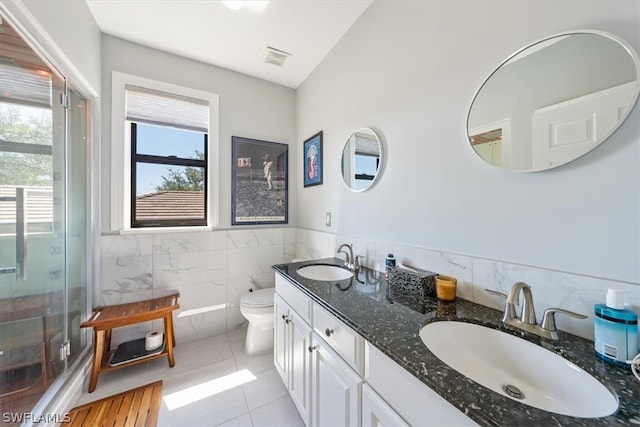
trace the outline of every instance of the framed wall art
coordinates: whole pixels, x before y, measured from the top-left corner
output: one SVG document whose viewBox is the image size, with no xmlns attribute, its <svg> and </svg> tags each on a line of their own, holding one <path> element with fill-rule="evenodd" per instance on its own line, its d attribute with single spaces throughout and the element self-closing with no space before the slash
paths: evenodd
<svg viewBox="0 0 640 427">
<path fill-rule="evenodd" d="M 288 224 L 288 145 L 285 144 L 232 136 L 232 225 L 263 224 Z"/>
<path fill-rule="evenodd" d="M 321 131 L 304 141 L 303 156 L 304 187 L 306 187 L 323 184 L 323 132 Z"/>
</svg>

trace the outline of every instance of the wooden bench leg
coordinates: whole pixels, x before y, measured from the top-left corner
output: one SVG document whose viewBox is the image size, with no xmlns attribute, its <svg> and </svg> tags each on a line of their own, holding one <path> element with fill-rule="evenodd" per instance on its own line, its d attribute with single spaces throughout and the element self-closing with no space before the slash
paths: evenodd
<svg viewBox="0 0 640 427">
<path fill-rule="evenodd" d="M 105 336 L 104 353 L 108 352 L 111 348 L 112 329 L 106 329 L 105 332 Z"/>
<path fill-rule="evenodd" d="M 41 347 L 40 352 L 41 350 L 41 368 L 42 380 L 43 386 L 46 386 L 48 382 L 47 363 L 46 345 L 43 341 L 40 346 Z"/>
<path fill-rule="evenodd" d="M 175 366 L 174 349 L 175 344 L 173 330 L 174 332 L 172 314 L 168 313 L 164 318 L 164 332 L 166 339 L 165 347 L 166 347 L 168 360 L 170 368 Z"/>
<path fill-rule="evenodd" d="M 94 342 L 93 361 L 90 380 L 88 391 L 90 393 L 94 391 L 97 385 L 98 378 L 102 364 L 102 360 L 105 350 L 104 343 L 105 345 L 105 330 L 94 330 Z"/>
</svg>

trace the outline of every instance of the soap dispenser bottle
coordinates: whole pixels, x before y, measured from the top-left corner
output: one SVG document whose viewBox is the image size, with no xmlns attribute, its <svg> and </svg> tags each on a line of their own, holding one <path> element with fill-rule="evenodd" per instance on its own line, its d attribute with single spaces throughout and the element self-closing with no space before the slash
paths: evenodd
<svg viewBox="0 0 640 427">
<path fill-rule="evenodd" d="M 606 304 L 595 304 L 594 326 L 595 350 L 597 356 L 606 361 L 620 365 L 627 365 L 638 353 L 638 317 L 635 312 L 624 307 L 624 295 L 627 291 L 608 289 L 606 296 Z"/>
</svg>

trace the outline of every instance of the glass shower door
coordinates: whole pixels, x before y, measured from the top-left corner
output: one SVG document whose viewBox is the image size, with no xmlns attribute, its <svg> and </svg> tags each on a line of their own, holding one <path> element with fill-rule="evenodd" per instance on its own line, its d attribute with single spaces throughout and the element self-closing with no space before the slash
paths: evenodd
<svg viewBox="0 0 640 427">
<path fill-rule="evenodd" d="M 35 54 L 7 24 L 3 22 L 4 43 L 13 44 L 14 58 L 0 57 L 0 190 L 0 405 L 5 413 L 29 412 L 55 379 L 65 370 L 66 362 L 59 356 L 68 338 L 65 331 L 67 288 L 66 254 L 67 248 L 66 226 L 67 192 L 66 111 L 60 97 L 65 93 L 65 82 Z"/>
<path fill-rule="evenodd" d="M 90 211 L 88 196 L 89 192 L 87 176 L 88 140 L 87 142 L 90 103 L 80 94 L 67 84 L 69 100 L 67 112 L 67 144 L 66 191 L 67 196 L 66 205 L 66 262 L 67 302 L 65 330 L 69 332 L 64 350 L 67 354 L 67 365 L 71 364 L 87 344 L 87 329 L 80 329 L 80 324 L 86 317 L 87 306 L 88 258 L 88 218 L 86 213 Z"/>
</svg>

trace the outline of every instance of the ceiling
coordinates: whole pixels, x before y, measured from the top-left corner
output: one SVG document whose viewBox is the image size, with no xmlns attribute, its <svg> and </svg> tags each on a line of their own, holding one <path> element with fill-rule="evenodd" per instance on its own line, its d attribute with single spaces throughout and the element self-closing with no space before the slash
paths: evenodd
<svg viewBox="0 0 640 427">
<path fill-rule="evenodd" d="M 231 2 L 244 5 L 241 9 L 233 10 L 216 0 L 85 0 L 102 32 L 111 35 L 154 48 L 239 72 L 296 89 L 322 60 L 370 4 L 373 0 L 283 0 Z M 267 46 L 292 54 L 282 67 L 265 62 Z"/>
</svg>

